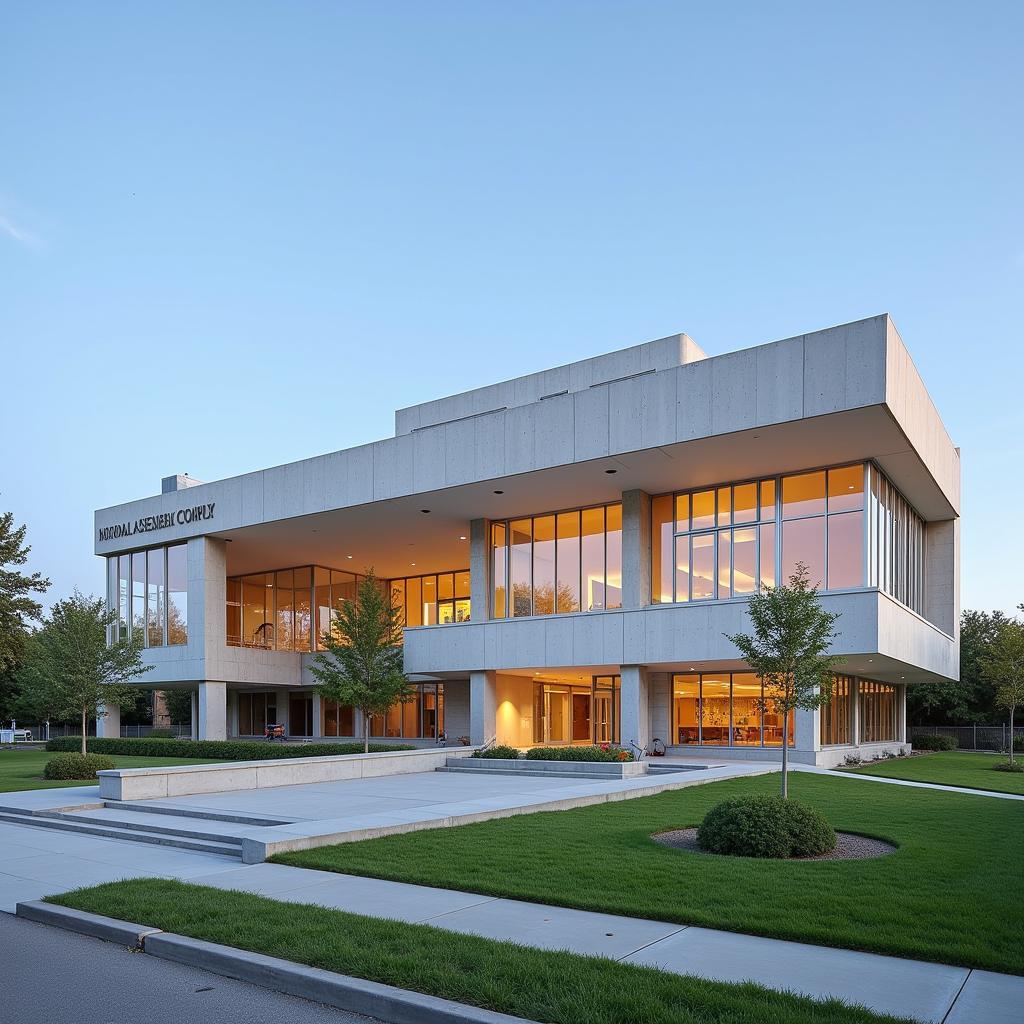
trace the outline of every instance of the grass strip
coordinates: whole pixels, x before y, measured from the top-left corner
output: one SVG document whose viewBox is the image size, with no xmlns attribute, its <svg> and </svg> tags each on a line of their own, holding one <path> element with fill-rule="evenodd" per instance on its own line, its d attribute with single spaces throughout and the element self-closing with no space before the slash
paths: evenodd
<svg viewBox="0 0 1024 1024">
<path fill-rule="evenodd" d="M 1022 868 L 1024 802 L 880 784 L 855 779 L 792 773 L 791 796 L 819 809 L 836 829 L 882 838 L 899 846 L 898 852 L 878 859 L 841 861 L 769 861 L 679 852 L 653 842 L 650 834 L 699 824 L 708 809 L 730 796 L 777 792 L 778 774 L 694 786 L 661 794 L 566 811 L 538 813 L 451 828 L 441 828 L 285 854 L 272 858 L 282 863 L 603 912 L 710 927 L 1024 975 L 1024 872 Z"/>
<path fill-rule="evenodd" d="M 316 906 L 282 902 L 247 893 L 222 890 L 163 879 L 131 879 L 49 897 L 49 902 L 394 986 L 552 1024 L 748 1024 L 891 1024 L 898 1019 L 833 1000 L 818 1001 L 749 984 L 725 984 L 621 963 L 605 958 L 539 950 L 418 925 L 371 918 Z"/>
<path fill-rule="evenodd" d="M 1019 774 L 996 771 L 993 766 L 1007 759 L 1005 755 L 973 752 L 946 751 L 925 754 L 908 758 L 896 758 L 861 767 L 841 769 L 852 774 L 860 774 L 895 779 L 944 785 L 994 792 L 1024 795 L 1024 773 Z"/>
</svg>

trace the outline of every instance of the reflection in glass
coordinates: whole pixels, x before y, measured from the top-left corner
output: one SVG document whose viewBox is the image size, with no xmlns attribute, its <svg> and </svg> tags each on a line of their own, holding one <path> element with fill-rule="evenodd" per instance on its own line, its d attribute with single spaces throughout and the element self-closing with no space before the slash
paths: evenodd
<svg viewBox="0 0 1024 1024">
<path fill-rule="evenodd" d="M 533 521 L 533 599 L 535 615 L 552 614 L 555 608 L 555 516 L 536 516 Z"/>
<path fill-rule="evenodd" d="M 829 513 L 862 509 L 864 504 L 864 466 L 859 464 L 828 471 L 828 509 Z"/>
<path fill-rule="evenodd" d="M 580 517 L 579 511 L 575 511 L 557 515 L 557 612 L 562 613 L 578 612 L 580 608 Z"/>
<path fill-rule="evenodd" d="M 757 536 L 756 527 L 733 530 L 732 538 L 733 558 L 733 589 L 734 597 L 753 593 L 757 588 Z"/>
<path fill-rule="evenodd" d="M 864 534 L 863 511 L 856 511 L 828 516 L 828 589 L 837 589 L 864 586 L 863 554 Z"/>
<path fill-rule="evenodd" d="M 672 511 L 672 498 L 667 494 L 652 499 L 652 603 L 671 603 L 673 599 L 672 584 L 673 534 Z"/>
<path fill-rule="evenodd" d="M 705 533 L 691 536 L 691 577 L 692 597 L 694 601 L 714 598 L 715 554 L 715 533 Z"/>
<path fill-rule="evenodd" d="M 581 555 L 583 590 L 585 610 L 604 609 L 605 604 L 605 511 L 603 507 L 582 510 L 581 515 Z"/>
<path fill-rule="evenodd" d="M 532 614 L 532 522 L 529 518 L 509 522 L 510 540 L 510 579 L 513 599 L 512 608 L 513 616 L 528 616 Z"/>
<path fill-rule="evenodd" d="M 165 548 L 150 549 L 147 553 L 147 645 L 151 647 L 164 645 L 164 624 L 166 612 L 165 566 L 164 568 Z"/>
<path fill-rule="evenodd" d="M 817 471 L 784 477 L 782 481 L 783 519 L 789 519 L 802 516 L 825 514 L 825 471 Z"/>
<path fill-rule="evenodd" d="M 782 575 L 784 584 L 788 585 L 789 578 L 796 572 L 798 562 L 802 562 L 807 566 L 810 585 L 819 587 L 823 586 L 825 578 L 825 516 L 789 521 L 783 524 L 782 551 Z"/>
<path fill-rule="evenodd" d="M 606 595 L 605 606 L 609 609 L 621 608 L 622 580 L 622 508 L 620 504 L 606 506 Z"/>
</svg>

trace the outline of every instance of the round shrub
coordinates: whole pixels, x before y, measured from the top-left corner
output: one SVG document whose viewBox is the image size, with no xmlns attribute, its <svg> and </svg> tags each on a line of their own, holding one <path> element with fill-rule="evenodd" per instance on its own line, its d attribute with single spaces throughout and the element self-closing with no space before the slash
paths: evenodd
<svg viewBox="0 0 1024 1024">
<path fill-rule="evenodd" d="M 520 758 L 520 753 L 518 749 L 509 745 L 496 745 L 485 750 L 477 750 L 473 756 L 478 758 L 495 759 L 509 759 L 516 760 Z"/>
<path fill-rule="evenodd" d="M 1020 773 L 1024 772 L 1024 763 L 1016 762 L 1003 761 L 1005 762 L 998 762 L 992 766 L 995 770 L 1014 773 Z"/>
<path fill-rule="evenodd" d="M 51 780 L 94 780 L 98 771 L 116 768 L 116 761 L 111 757 L 98 754 L 65 753 L 48 760 L 44 770 L 44 778 Z"/>
<path fill-rule="evenodd" d="M 806 805 L 787 799 L 783 804 L 790 841 L 790 857 L 807 857 L 820 855 L 835 849 L 837 840 L 834 829 L 819 811 Z"/>
<path fill-rule="evenodd" d="M 812 856 L 835 849 L 836 841 L 834 830 L 819 812 L 809 807 L 775 796 L 760 795 L 734 798 L 716 805 L 705 817 L 698 830 L 698 844 L 707 852 L 737 856 L 783 859 L 799 856 Z"/>
<path fill-rule="evenodd" d="M 957 740 L 954 736 L 925 734 L 916 736 L 912 740 L 912 747 L 917 750 L 928 751 L 947 751 L 959 749 Z"/>
</svg>

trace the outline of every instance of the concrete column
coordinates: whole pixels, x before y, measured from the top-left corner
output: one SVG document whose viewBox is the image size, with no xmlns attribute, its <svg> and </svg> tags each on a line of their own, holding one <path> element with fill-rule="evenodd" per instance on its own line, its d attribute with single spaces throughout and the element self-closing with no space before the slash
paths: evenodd
<svg viewBox="0 0 1024 1024">
<path fill-rule="evenodd" d="M 323 736 L 322 710 L 322 701 L 320 695 L 314 690 L 312 696 L 312 728 L 313 736 L 319 738 Z"/>
<path fill-rule="evenodd" d="M 289 691 L 285 690 L 275 690 L 276 719 L 275 724 L 284 726 L 286 735 L 291 735 L 290 720 Z"/>
<path fill-rule="evenodd" d="M 207 681 L 199 684 L 198 695 L 198 739 L 203 740 L 223 740 L 227 739 L 226 724 L 226 704 L 227 692 L 225 683 Z"/>
<path fill-rule="evenodd" d="M 808 709 L 796 708 L 794 715 L 794 750 L 809 752 L 817 752 L 821 748 L 820 737 L 820 713 L 818 709 Z"/>
<path fill-rule="evenodd" d="M 622 608 L 627 609 L 641 608 L 651 602 L 651 500 L 648 493 L 638 490 L 631 490 L 622 493 Z"/>
<path fill-rule="evenodd" d="M 101 704 L 97 706 L 96 729 L 98 737 L 107 738 L 120 738 L 121 708 L 118 704 L 106 705 Z"/>
<path fill-rule="evenodd" d="M 484 519 L 473 519 L 470 524 L 470 579 L 471 617 L 472 621 L 485 621 L 489 616 L 489 609 L 491 567 L 488 551 L 488 542 L 490 522 Z"/>
<path fill-rule="evenodd" d="M 492 671 L 471 672 L 470 681 L 470 744 L 478 746 L 493 738 L 496 733 L 497 700 L 496 689 L 496 673 Z"/>
<path fill-rule="evenodd" d="M 897 716 L 896 737 L 899 742 L 903 743 L 907 742 L 906 714 L 906 702 L 907 686 L 904 684 L 896 686 L 897 694 L 896 698 L 897 704 Z"/>
<path fill-rule="evenodd" d="M 625 665 L 620 667 L 621 689 L 621 719 L 620 728 L 621 746 L 630 750 L 633 744 L 646 749 L 651 740 L 648 674 L 645 666 Z"/>
<path fill-rule="evenodd" d="M 200 738 L 199 731 L 199 698 L 197 690 L 191 690 L 191 697 L 190 722 L 190 735 L 193 740 L 197 740 Z"/>
</svg>

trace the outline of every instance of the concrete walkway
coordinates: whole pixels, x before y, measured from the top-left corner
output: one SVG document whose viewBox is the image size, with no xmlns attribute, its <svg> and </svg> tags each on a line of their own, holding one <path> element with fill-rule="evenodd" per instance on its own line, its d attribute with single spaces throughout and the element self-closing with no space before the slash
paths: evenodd
<svg viewBox="0 0 1024 1024">
<path fill-rule="evenodd" d="M 928 789 L 967 795 L 996 798 L 1020 801 L 1024 799 L 1023 795 L 930 783 L 890 778 L 859 773 L 854 771 L 840 771 L 807 765 L 794 765 L 795 770 L 816 774 L 820 774 L 835 777 L 884 783 L 914 788 Z"/>
<path fill-rule="evenodd" d="M 1024 978 L 675 924 L 560 908 L 461 892 L 266 863 L 243 865 L 223 857 L 19 825 L 0 824 L 0 909 L 13 911 L 16 903 L 83 886 L 128 877 L 167 877 L 214 887 L 254 893 L 289 902 L 315 904 L 363 915 L 415 923 L 546 949 L 562 949 L 728 982 L 753 981 L 772 989 L 796 991 L 817 998 L 835 997 L 864 1004 L 877 1011 L 941 1024 L 1018 1024 L 1024 999 Z"/>
</svg>

